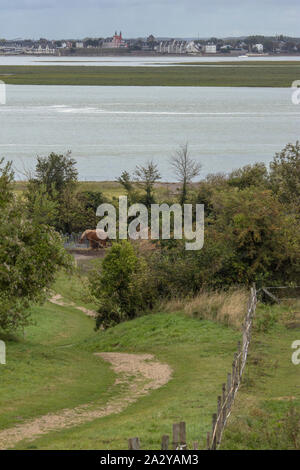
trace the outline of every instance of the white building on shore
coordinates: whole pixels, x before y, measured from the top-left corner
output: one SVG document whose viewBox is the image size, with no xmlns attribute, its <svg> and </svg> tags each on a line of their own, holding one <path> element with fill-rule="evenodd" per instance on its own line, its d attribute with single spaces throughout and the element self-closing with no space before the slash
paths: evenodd
<svg viewBox="0 0 300 470">
<path fill-rule="evenodd" d="M 216 54 L 217 52 L 217 46 L 214 44 L 207 44 L 206 46 L 205 44 L 204 50 L 206 54 Z"/>
</svg>

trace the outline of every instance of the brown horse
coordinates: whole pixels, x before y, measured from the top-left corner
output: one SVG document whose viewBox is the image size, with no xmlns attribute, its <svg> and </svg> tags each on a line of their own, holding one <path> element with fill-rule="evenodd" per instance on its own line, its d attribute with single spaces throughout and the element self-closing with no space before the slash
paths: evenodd
<svg viewBox="0 0 300 470">
<path fill-rule="evenodd" d="M 81 245 L 84 241 L 84 240 L 88 240 L 90 245 L 91 250 L 92 249 L 96 249 L 100 247 L 103 248 L 107 247 L 108 237 L 105 239 L 100 239 L 97 234 L 97 232 L 106 233 L 102 230 L 86 230 L 82 235 L 80 239 L 80 241 Z"/>
</svg>

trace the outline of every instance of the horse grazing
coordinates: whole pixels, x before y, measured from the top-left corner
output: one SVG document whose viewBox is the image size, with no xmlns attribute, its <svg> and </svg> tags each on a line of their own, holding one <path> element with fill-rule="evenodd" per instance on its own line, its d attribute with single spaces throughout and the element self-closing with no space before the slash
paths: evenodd
<svg viewBox="0 0 300 470">
<path fill-rule="evenodd" d="M 82 235 L 80 239 L 80 244 L 81 244 L 85 241 L 83 240 L 88 240 L 90 245 L 91 250 L 92 249 L 96 249 L 100 247 L 103 248 L 107 247 L 108 237 L 105 239 L 100 239 L 97 234 L 97 231 L 99 234 L 99 232 L 104 234 L 106 233 L 102 230 L 86 230 Z"/>
</svg>

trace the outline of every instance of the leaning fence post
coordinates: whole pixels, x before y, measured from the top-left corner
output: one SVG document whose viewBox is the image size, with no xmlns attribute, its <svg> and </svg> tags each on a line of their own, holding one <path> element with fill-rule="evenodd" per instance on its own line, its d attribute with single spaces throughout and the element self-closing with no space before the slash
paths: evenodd
<svg viewBox="0 0 300 470">
<path fill-rule="evenodd" d="M 239 340 L 238 345 L 238 357 L 237 366 L 238 378 L 238 382 L 240 382 L 241 363 L 241 343 Z"/>
<path fill-rule="evenodd" d="M 232 380 L 231 373 L 228 373 L 227 376 L 227 407 L 229 413 L 231 406 L 231 384 Z"/>
<path fill-rule="evenodd" d="M 129 439 L 128 443 L 129 445 L 129 450 L 140 450 L 140 442 L 138 437 L 134 438 Z"/>
<path fill-rule="evenodd" d="M 237 364 L 238 362 L 237 357 L 237 353 L 234 354 L 233 371 L 233 376 L 234 382 L 233 380 L 234 391 L 236 390 L 237 384 Z"/>
<path fill-rule="evenodd" d="M 219 444 L 219 441 L 221 433 L 221 413 L 222 405 L 221 396 L 218 396 L 217 414 L 217 418 L 216 435 L 217 444 Z"/>
<path fill-rule="evenodd" d="M 226 398 L 226 385 L 227 384 L 223 383 L 222 388 L 222 422 L 224 426 L 226 419 L 227 412 L 226 414 L 226 411 L 227 407 Z"/>
<path fill-rule="evenodd" d="M 217 415 L 215 412 L 212 416 L 212 438 L 211 449 L 214 450 L 216 449 L 216 431 Z"/>
</svg>

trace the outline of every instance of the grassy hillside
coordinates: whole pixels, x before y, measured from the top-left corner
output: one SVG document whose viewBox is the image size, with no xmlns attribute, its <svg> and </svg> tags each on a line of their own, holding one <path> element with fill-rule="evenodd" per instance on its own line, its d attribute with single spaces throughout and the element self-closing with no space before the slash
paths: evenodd
<svg viewBox="0 0 300 470">
<path fill-rule="evenodd" d="M 300 449 L 300 365 L 296 366 L 292 362 L 291 357 L 294 350 L 290 348 L 294 341 L 300 339 L 300 302 L 288 305 L 267 307 L 260 306 L 257 313 L 256 326 L 267 327 L 267 332 L 254 331 L 250 354 L 245 373 L 243 384 L 238 394 L 234 410 L 223 439 L 222 449 L 247 449 L 251 450 L 276 449 Z"/>
<path fill-rule="evenodd" d="M 36 440 L 34 446 L 44 449 L 78 449 L 126 449 L 128 437 L 139 435 L 144 449 L 158 449 L 162 434 L 170 432 L 173 422 L 185 419 L 187 423 L 190 442 L 204 437 L 210 425 L 211 414 L 214 410 L 217 391 L 224 377 L 224 371 L 229 368 L 239 335 L 234 331 L 211 322 L 194 320 L 179 313 L 175 314 L 162 313 L 149 315 L 120 325 L 108 331 L 99 333 L 85 342 L 82 347 L 85 352 L 116 351 L 124 351 L 134 353 L 151 353 L 162 362 L 168 363 L 173 369 L 173 378 L 167 385 L 143 398 L 120 414 L 107 417 L 72 429 L 54 433 Z M 17 448 L 24 448 L 21 444 Z"/>
<path fill-rule="evenodd" d="M 210 430 L 212 413 L 216 411 L 216 398 L 231 366 L 232 358 L 240 335 L 238 331 L 211 321 L 197 319 L 180 312 L 151 314 L 119 325 L 106 331 L 94 332 L 94 320 L 87 317 L 73 307 L 61 307 L 48 303 L 32 309 L 35 324 L 25 329 L 25 337 L 12 338 L 2 337 L 7 343 L 7 365 L 0 368 L 0 430 L 22 423 L 27 419 L 88 403 L 104 406 L 107 402 L 120 396 L 121 388 L 114 384 L 116 376 L 111 370 L 108 364 L 93 353 L 102 352 L 151 353 L 161 362 L 169 364 L 173 370 L 173 377 L 166 385 L 141 398 L 121 412 L 70 428 L 51 432 L 30 442 L 26 440 L 15 445 L 17 449 L 126 449 L 128 437 L 140 436 L 143 449 L 158 449 L 162 434 L 170 434 L 172 423 L 182 420 L 186 421 L 189 442 L 198 441 L 204 448 L 206 432 Z M 287 329 L 288 321 L 297 307 L 293 305 L 287 307 L 259 307 L 245 379 L 224 438 L 223 447 L 227 449 L 275 448 L 280 445 L 268 436 L 283 421 L 289 405 L 289 396 L 299 411 L 299 368 L 291 363 L 291 344 L 299 335 L 299 330 Z M 93 308 L 93 304 L 87 303 L 80 278 L 60 275 L 54 289 L 67 301 Z M 283 444 L 288 448 L 290 441 Z"/>
<path fill-rule="evenodd" d="M 78 346 L 88 336 L 93 334 L 94 321 L 72 307 L 61 307 L 47 303 L 42 306 L 32 308 L 33 325 L 25 329 L 24 335 L 13 337 L 0 335 L 0 339 L 5 340 L 7 348 L 7 364 L 0 367 L 0 410 L 0 430 L 22 422 L 26 419 L 31 418 L 50 412 L 95 400 L 106 400 L 109 386 L 114 383 L 114 375 L 107 364 L 99 358 L 88 353 Z M 68 281 L 64 280 L 62 286 Z"/>
<path fill-rule="evenodd" d="M 69 85 L 102 86 L 191 86 L 256 87 L 290 87 L 292 83 L 300 75 L 300 62 L 290 62 L 282 63 L 267 61 L 269 62 L 254 62 L 229 64 L 215 63 L 196 65 L 182 65 L 163 67 L 136 67 L 94 66 L 22 66 L 0 66 L 0 79 L 8 84 L 25 85 Z"/>
<path fill-rule="evenodd" d="M 145 448 L 156 448 L 163 432 L 169 432 L 173 421 L 184 419 L 188 422 L 190 438 L 194 440 L 204 435 L 210 424 L 210 418 L 215 406 L 215 397 L 224 376 L 224 372 L 230 365 L 239 335 L 236 331 L 211 322 L 189 318 L 180 313 L 165 313 L 153 314 L 125 323 L 105 332 L 93 332 L 94 321 L 72 307 L 61 307 L 49 303 L 32 309 L 35 324 L 25 330 L 25 338 L 4 338 L 7 342 L 7 365 L 1 367 L 1 382 L 0 397 L 1 407 L 0 430 L 22 423 L 29 418 L 91 402 L 104 403 L 120 393 L 118 387 L 113 386 L 115 376 L 107 364 L 92 353 L 96 352 L 119 351 L 133 353 L 152 353 L 159 360 L 170 365 L 174 371 L 172 380 L 166 385 L 131 405 L 119 415 L 112 415 L 68 430 L 53 432 L 32 442 L 20 442 L 16 448 L 70 449 L 81 448 L 123 449 L 127 447 L 127 437 L 139 434 Z M 82 304 L 80 281 L 76 278 L 70 280 L 61 275 L 54 289 L 63 295 L 65 300 Z"/>
</svg>

